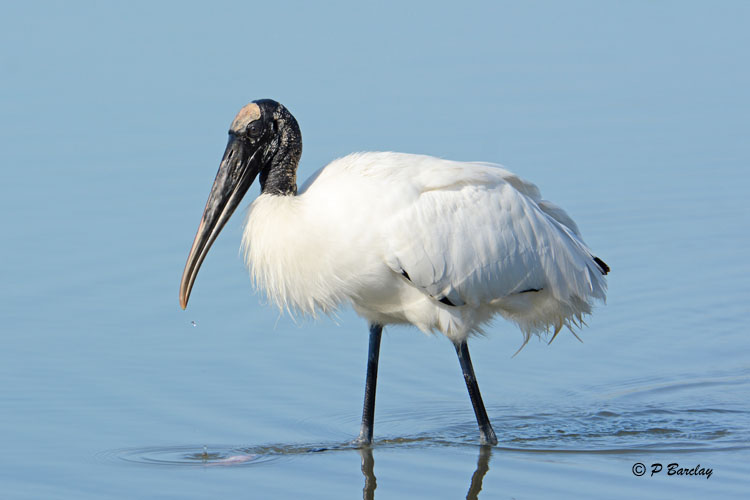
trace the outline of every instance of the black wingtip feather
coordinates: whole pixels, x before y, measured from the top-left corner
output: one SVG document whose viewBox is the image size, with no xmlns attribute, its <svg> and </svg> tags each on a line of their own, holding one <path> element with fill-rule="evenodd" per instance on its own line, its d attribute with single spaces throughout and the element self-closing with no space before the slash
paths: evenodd
<svg viewBox="0 0 750 500">
<path fill-rule="evenodd" d="M 595 262 L 599 267 L 603 275 L 607 275 L 610 271 L 610 267 L 603 261 L 599 258 L 594 256 L 593 259 Z"/>
<path fill-rule="evenodd" d="M 452 302 L 446 297 L 442 297 L 444 298 L 439 299 L 439 303 L 440 302 L 446 305 L 455 307 L 455 304 Z"/>
</svg>

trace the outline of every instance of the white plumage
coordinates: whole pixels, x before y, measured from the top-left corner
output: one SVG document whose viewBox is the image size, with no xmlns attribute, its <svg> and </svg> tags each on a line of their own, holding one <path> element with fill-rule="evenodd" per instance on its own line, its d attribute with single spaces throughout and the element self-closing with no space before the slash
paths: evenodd
<svg viewBox="0 0 750 500">
<path fill-rule="evenodd" d="M 243 235 L 243 249 L 255 284 L 280 308 L 313 315 L 318 311 L 329 313 L 347 302 L 372 324 L 411 324 L 426 332 L 441 332 L 458 344 L 477 331 L 497 313 L 519 325 L 527 342 L 530 334 L 560 328 L 590 312 L 593 299 L 605 300 L 606 280 L 571 218 L 559 207 L 541 199 L 538 188 L 497 165 L 449 161 L 427 156 L 393 153 L 359 153 L 335 160 L 308 179 L 296 196 L 261 195 L 251 204 Z"/>
<path fill-rule="evenodd" d="M 498 314 L 516 323 L 524 334 L 524 346 L 532 334 L 553 329 L 555 336 L 563 326 L 579 326 L 595 300 L 605 300 L 607 265 L 587 249 L 574 222 L 560 207 L 542 199 L 536 187 L 495 164 L 454 162 L 427 156 L 392 153 L 358 153 L 339 159 L 318 171 L 297 191 L 296 172 L 301 154 L 301 133 L 295 118 L 279 102 L 263 99 L 244 106 L 231 123 L 229 139 L 186 264 L 180 287 L 180 304 L 185 308 L 198 271 L 210 247 L 256 177 L 260 179 L 261 195 L 251 204 L 241 242 L 254 283 L 283 310 L 306 314 L 329 313 L 348 303 L 369 322 L 370 334 L 362 423 L 357 443 L 368 446 L 372 441 L 378 361 L 383 325 L 411 324 L 426 332 L 443 332 L 454 344 L 477 420 L 482 444 L 498 443 L 480 394 L 466 339 Z"/>
</svg>

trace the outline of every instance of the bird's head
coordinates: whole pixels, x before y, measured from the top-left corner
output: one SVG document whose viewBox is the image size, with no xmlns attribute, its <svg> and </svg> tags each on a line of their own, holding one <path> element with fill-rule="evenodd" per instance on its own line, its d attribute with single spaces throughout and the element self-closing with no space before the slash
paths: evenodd
<svg viewBox="0 0 750 500">
<path fill-rule="evenodd" d="M 270 99 L 262 99 L 250 103 L 243 107 L 235 117 L 230 127 L 228 143 L 204 210 L 183 274 L 179 294 L 181 308 L 186 308 L 192 287 L 200 267 L 212 244 L 237 207 L 252 183 L 259 176 L 262 192 L 277 195 L 296 195 L 296 169 L 301 153 L 301 134 L 296 120 L 284 106 Z"/>
</svg>

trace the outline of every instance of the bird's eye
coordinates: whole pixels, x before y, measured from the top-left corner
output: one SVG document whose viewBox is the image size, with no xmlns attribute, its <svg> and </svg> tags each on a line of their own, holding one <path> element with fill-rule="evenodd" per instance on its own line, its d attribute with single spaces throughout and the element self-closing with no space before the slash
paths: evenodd
<svg viewBox="0 0 750 500">
<path fill-rule="evenodd" d="M 253 138 L 257 138 L 261 135 L 263 130 L 261 125 L 259 121 L 256 120 L 256 121 L 248 125 L 247 129 L 246 129 L 249 136 Z"/>
</svg>

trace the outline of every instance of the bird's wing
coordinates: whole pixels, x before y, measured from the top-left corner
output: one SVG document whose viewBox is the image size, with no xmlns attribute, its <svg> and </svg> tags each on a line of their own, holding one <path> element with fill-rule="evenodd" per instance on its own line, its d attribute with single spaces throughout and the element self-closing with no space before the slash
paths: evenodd
<svg viewBox="0 0 750 500">
<path fill-rule="evenodd" d="M 505 169 L 498 165 L 490 163 L 474 163 L 473 165 L 481 166 L 493 169 L 501 176 L 503 180 L 507 182 L 512 186 L 520 193 L 531 199 L 542 211 L 573 232 L 576 236 L 581 237 L 579 229 L 577 225 L 567 213 L 562 208 L 547 200 L 542 199 L 540 191 L 536 185 L 523 179 L 515 174 Z"/>
<path fill-rule="evenodd" d="M 581 299 L 587 302 L 592 298 L 604 299 L 606 286 L 600 270 L 588 249 L 580 238 L 576 225 L 561 208 L 542 200 L 536 186 L 523 180 L 504 169 L 486 164 L 457 164 L 452 167 L 423 171 L 412 179 L 412 184 L 417 187 L 414 199 L 390 219 L 385 237 L 387 241 L 386 262 L 393 271 L 401 274 L 426 293 L 447 305 L 482 305 L 512 294 L 548 288 L 556 298 L 565 302 Z"/>
</svg>

